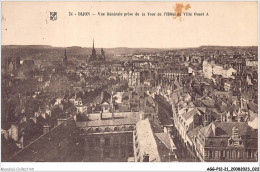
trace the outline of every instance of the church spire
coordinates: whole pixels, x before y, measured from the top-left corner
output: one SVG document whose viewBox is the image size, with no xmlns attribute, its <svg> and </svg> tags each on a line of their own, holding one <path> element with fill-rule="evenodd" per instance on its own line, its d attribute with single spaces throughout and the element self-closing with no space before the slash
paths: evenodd
<svg viewBox="0 0 260 172">
<path fill-rule="evenodd" d="M 94 38 L 93 41 L 93 47 L 92 51 L 91 60 L 96 60 L 97 57 L 96 52 L 94 46 Z"/>
</svg>

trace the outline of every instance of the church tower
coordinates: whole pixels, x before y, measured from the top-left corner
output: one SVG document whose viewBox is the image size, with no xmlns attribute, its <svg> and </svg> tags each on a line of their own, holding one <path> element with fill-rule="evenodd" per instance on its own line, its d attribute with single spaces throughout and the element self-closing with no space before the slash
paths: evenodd
<svg viewBox="0 0 260 172">
<path fill-rule="evenodd" d="M 96 60 L 96 51 L 94 47 L 94 38 L 93 40 L 93 45 L 91 58 L 92 60 Z"/>
</svg>

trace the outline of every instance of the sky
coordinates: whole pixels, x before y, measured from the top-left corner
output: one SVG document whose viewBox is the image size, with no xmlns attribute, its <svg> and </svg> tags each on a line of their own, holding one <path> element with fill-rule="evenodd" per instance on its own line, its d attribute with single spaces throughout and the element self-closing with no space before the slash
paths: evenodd
<svg viewBox="0 0 260 172">
<path fill-rule="evenodd" d="M 91 47 L 94 38 L 96 47 L 110 48 L 117 47 L 144 48 L 167 48 L 190 47 L 197 47 L 203 45 L 240 46 L 254 46 L 258 45 L 258 25 L 257 2 L 181 2 L 184 6 L 188 4 L 191 6 L 186 12 L 192 13 L 192 16 L 182 16 L 181 20 L 172 16 L 163 16 L 165 11 L 175 13 L 174 8 L 177 2 L 2 2 L 2 28 L 2 45 L 48 45 L 62 47 L 74 46 Z M 134 13 L 138 12 L 140 16 L 98 16 L 98 12 L 109 12 Z M 73 14 L 80 12 L 90 12 L 91 16 L 69 16 L 69 12 L 73 12 Z M 50 20 L 50 12 L 57 12 L 57 20 L 54 21 Z M 147 12 L 156 13 L 161 13 L 162 16 L 147 16 Z M 194 13 L 204 13 L 204 16 L 194 16 Z M 145 12 L 146 16 L 140 14 Z"/>
</svg>

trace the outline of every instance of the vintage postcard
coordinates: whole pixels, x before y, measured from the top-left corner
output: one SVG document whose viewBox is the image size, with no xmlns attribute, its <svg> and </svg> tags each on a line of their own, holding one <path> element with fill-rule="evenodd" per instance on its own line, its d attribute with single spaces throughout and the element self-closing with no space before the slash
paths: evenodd
<svg viewBox="0 0 260 172">
<path fill-rule="evenodd" d="M 197 2 L 179 1 L 157 2 L 101 2 L 97 1 L 85 2 L 26 1 L 22 2 L 3 1 L 1 5 L 1 171 L 11 171 L 74 170 L 78 171 L 97 170 L 115 170 L 116 166 L 121 170 L 172 170 L 185 171 L 189 170 L 216 171 L 259 171 L 258 146 L 258 1 L 231 1 L 217 2 L 209 1 Z M 166 163 L 136 163 L 132 162 L 168 162 Z M 105 162 L 122 162 L 120 163 L 103 163 Z"/>
</svg>

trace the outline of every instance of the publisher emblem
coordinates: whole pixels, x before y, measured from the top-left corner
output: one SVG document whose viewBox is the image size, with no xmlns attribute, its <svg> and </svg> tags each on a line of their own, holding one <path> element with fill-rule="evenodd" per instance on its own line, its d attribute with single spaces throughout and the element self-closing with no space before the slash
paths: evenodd
<svg viewBox="0 0 260 172">
<path fill-rule="evenodd" d="M 50 20 L 54 21 L 57 20 L 57 12 L 50 12 Z"/>
</svg>

